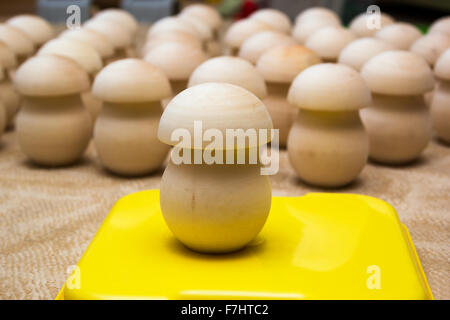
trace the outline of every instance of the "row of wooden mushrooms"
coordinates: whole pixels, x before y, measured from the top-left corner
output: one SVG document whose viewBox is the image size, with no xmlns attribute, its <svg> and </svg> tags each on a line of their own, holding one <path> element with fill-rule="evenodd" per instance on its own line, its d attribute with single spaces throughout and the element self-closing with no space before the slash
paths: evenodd
<svg viewBox="0 0 450 320">
<path fill-rule="evenodd" d="M 120 10 L 107 10 L 98 14 L 80 29 L 64 31 L 57 39 L 48 41 L 51 35 L 37 37 L 31 48 L 40 47 L 36 57 L 28 61 L 21 77 L 16 78 L 17 89 L 25 98 L 21 115 L 17 120 L 17 127 L 22 148 L 34 161 L 49 165 L 60 165 L 75 161 L 83 152 L 90 138 L 91 126 L 79 126 L 84 134 L 76 135 L 76 130 L 68 129 L 71 122 L 80 124 L 84 118 L 82 104 L 88 109 L 93 121 L 102 109 L 102 116 L 95 123 L 94 142 L 102 164 L 111 171 L 121 174 L 135 175 L 149 173 L 159 166 L 168 150 L 157 152 L 158 147 L 150 148 L 160 155 L 152 161 L 144 153 L 149 149 L 135 143 L 138 125 L 130 137 L 123 126 L 123 136 L 118 137 L 117 130 L 104 128 L 119 126 L 134 117 L 137 125 L 140 119 L 151 118 L 152 126 L 141 122 L 143 128 L 155 128 L 162 109 L 158 107 L 138 108 L 137 104 L 149 102 L 147 97 L 141 101 L 138 87 L 152 95 L 152 89 L 132 82 L 142 73 L 153 68 L 154 84 L 165 76 L 169 81 L 171 90 L 162 90 L 155 103 L 162 99 L 164 106 L 177 94 L 187 88 L 205 82 L 226 82 L 243 87 L 263 100 L 279 133 L 279 144 L 287 147 L 293 167 L 303 180 L 320 185 L 340 185 L 350 182 L 362 168 L 367 158 L 367 146 L 359 148 L 362 156 L 353 158 L 359 165 L 353 164 L 349 159 L 338 161 L 338 155 L 345 152 L 333 138 L 327 138 L 323 130 L 328 126 L 332 131 L 338 123 L 349 125 L 358 113 L 355 109 L 371 105 L 360 113 L 370 141 L 370 158 L 387 163 L 405 163 L 418 157 L 430 138 L 428 110 L 422 100 L 423 95 L 432 89 L 433 79 L 428 64 L 434 65 L 437 57 L 427 57 L 426 53 L 444 49 L 441 42 L 434 44 L 425 40 L 435 36 L 448 38 L 445 19 L 434 24 L 429 35 L 416 37 L 408 24 L 394 22 L 390 17 L 382 15 L 383 28 L 375 34 L 366 27 L 364 15 L 355 18 L 348 30 L 342 27 L 339 19 L 332 11 L 322 8 L 312 8 L 300 14 L 293 29 L 287 15 L 272 9 L 260 10 L 246 19 L 233 23 L 221 40 L 223 22 L 215 9 L 196 4 L 185 9 L 178 16 L 165 18 L 155 23 L 150 29 L 141 52 L 144 60 L 125 60 L 102 69 L 105 64 L 134 54 L 137 23 L 130 15 Z M 67 98 L 68 92 L 57 89 L 69 80 L 70 73 L 47 72 L 43 66 L 49 67 L 55 56 L 69 60 L 88 73 L 88 84 L 69 86 L 81 95 L 81 103 L 68 99 L 67 106 L 79 105 L 77 117 L 73 109 L 64 113 L 61 107 L 57 116 L 68 119 L 61 122 L 61 132 L 47 124 L 42 131 L 45 139 L 34 133 L 26 119 L 41 112 L 45 123 L 54 109 L 43 97 L 56 96 L 55 104 L 61 104 L 58 99 Z M 326 93 L 335 72 L 343 72 L 340 79 L 343 85 L 346 78 L 359 77 L 358 73 L 351 70 L 343 71 L 334 65 L 320 64 L 337 62 L 360 71 L 374 98 L 348 108 L 338 104 L 340 95 L 350 95 L 355 98 L 358 94 L 344 86 L 336 92 Z M 446 105 L 446 55 L 442 54 L 442 64 L 436 64 L 435 71 L 440 83 L 432 103 L 433 119 L 439 135 L 444 139 L 448 124 L 448 109 Z M 92 94 L 90 86 L 94 79 L 100 88 L 104 80 L 122 78 L 136 86 L 136 93 L 127 93 L 128 101 L 116 97 L 110 98 L 106 92 Z M 306 69 L 321 80 L 314 89 L 322 93 L 308 102 L 319 106 L 313 107 L 295 99 L 296 77 L 307 77 Z M 324 165 L 330 172 L 308 168 L 320 165 L 315 158 L 319 149 L 337 149 L 326 157 L 336 160 L 336 166 L 343 169 L 342 163 L 353 168 L 345 178 L 332 178 L 341 174 L 332 166 Z M 54 140 L 62 139 L 65 128 L 73 133 L 78 147 L 70 146 L 68 138 L 64 146 L 73 151 L 71 157 L 40 144 L 48 142 L 52 131 Z M 47 83 L 48 89 L 33 90 L 22 87 L 20 82 L 33 81 L 25 86 L 37 85 L 36 74 L 53 76 L 55 84 Z M 317 128 L 317 138 L 302 138 L 307 123 Z M 229 53 L 240 57 L 227 56 L 212 58 L 222 44 Z M 109 88 L 111 96 L 126 91 L 119 88 L 120 80 L 114 80 L 117 85 Z M 410 45 L 423 49 L 415 54 L 402 50 Z M 316 170 L 321 179 L 306 178 L 305 172 L 312 174 Z M 5 58 L 3 64 L 13 72 L 14 64 Z M 410 40 L 407 46 L 393 39 L 400 34 L 402 41 Z M 322 101 L 328 98 L 337 103 L 332 107 Z M 327 148 L 319 147 L 319 140 L 330 144 Z M 34 16 L 28 20 L 40 20 Z M 135 151 L 125 152 L 130 147 Z M 12 118 L 13 110 L 7 117 Z M 294 122 L 294 130 L 289 130 Z"/>
</svg>

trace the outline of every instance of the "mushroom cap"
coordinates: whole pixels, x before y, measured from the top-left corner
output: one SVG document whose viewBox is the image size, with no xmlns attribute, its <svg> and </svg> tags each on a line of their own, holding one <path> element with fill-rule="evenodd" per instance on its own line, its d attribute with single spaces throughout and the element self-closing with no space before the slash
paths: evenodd
<svg viewBox="0 0 450 320">
<path fill-rule="evenodd" d="M 62 38 L 58 38 L 48 42 L 38 51 L 38 55 L 46 55 L 50 54 L 63 56 L 72 59 L 76 62 L 89 74 L 94 74 L 98 72 L 103 66 L 101 58 L 98 52 L 92 47 L 84 43 L 79 41 Z"/>
<path fill-rule="evenodd" d="M 254 19 L 264 23 L 272 27 L 273 29 L 286 34 L 290 33 L 291 27 L 291 22 L 289 18 L 286 14 L 279 10 L 269 8 L 263 9 L 258 10 L 249 16 L 250 19 Z"/>
<path fill-rule="evenodd" d="M 106 58 L 111 57 L 114 53 L 114 49 L 113 45 L 106 36 L 96 31 L 90 29 L 82 28 L 81 29 L 67 30 L 63 32 L 60 36 L 60 38 L 68 39 L 78 41 L 86 44 L 90 46 L 96 50 L 102 58 Z"/>
<path fill-rule="evenodd" d="M 372 91 L 379 94 L 392 95 L 418 95 L 423 94 L 428 91 L 432 90 L 434 85 L 433 74 L 427 62 L 421 57 L 416 54 L 406 51 L 395 50 L 383 52 L 371 58 L 362 68 L 361 74 Z"/>
<path fill-rule="evenodd" d="M 301 45 L 281 45 L 283 46 L 278 46 L 264 53 L 259 59 L 257 63 L 257 68 L 263 76 L 266 81 L 280 83 L 290 83 L 301 72 L 305 69 L 315 64 L 321 63 L 319 56 L 313 51 Z"/>
<path fill-rule="evenodd" d="M 223 82 L 233 84 L 244 88 L 251 92 L 259 98 L 262 99 L 267 95 L 264 79 L 255 66 L 242 58 L 225 56 L 210 59 L 198 66 L 191 75 L 189 81 L 188 87 L 207 82 Z"/>
<path fill-rule="evenodd" d="M 20 66 L 15 74 L 14 81 L 14 85 L 16 89 L 20 94 L 28 96 L 44 97 L 49 96 L 60 96 L 80 93 L 89 89 L 89 79 L 88 75 L 81 66 L 71 59 L 62 56 L 52 55 L 41 55 L 30 58 Z"/>
<path fill-rule="evenodd" d="M 259 32 L 266 30 L 271 30 L 272 28 L 267 24 L 259 21 L 255 19 L 245 19 L 234 22 L 226 32 L 224 40 L 227 45 L 233 48 L 240 48 L 244 41 L 253 35 Z"/>
<path fill-rule="evenodd" d="M 450 47 L 450 34 L 448 35 L 444 33 L 437 32 L 433 32 L 422 37 L 416 40 L 411 46 L 410 51 L 422 56 L 432 67 L 436 61 L 439 57 L 446 49 Z"/>
<path fill-rule="evenodd" d="M 318 30 L 308 37 L 305 43 L 305 46 L 316 52 L 321 58 L 328 60 L 337 60 L 342 49 L 357 37 L 350 31 L 342 27 L 328 26 L 330 27 L 325 27 Z"/>
<path fill-rule="evenodd" d="M 114 22 L 118 23 L 125 28 L 132 34 L 136 33 L 138 29 L 138 23 L 134 16 L 130 13 L 128 11 L 116 8 L 110 8 L 101 11 L 95 15 L 95 18 L 110 20 Z"/>
<path fill-rule="evenodd" d="M 356 110 L 368 106 L 371 101 L 371 96 L 370 91 L 364 80 L 356 70 L 344 65 L 328 63 L 324 63 L 309 67 L 297 76 L 289 89 L 288 98 L 289 103 L 299 108 L 320 111 L 343 111 Z"/>
<path fill-rule="evenodd" d="M 185 20 L 178 17 L 166 17 L 159 20 L 152 25 L 148 31 L 147 37 L 160 33 L 170 31 L 176 31 L 188 33 L 192 35 L 201 39 L 201 36 L 196 28 L 192 24 Z"/>
<path fill-rule="evenodd" d="M 330 9 L 323 7 L 311 7 L 301 12 L 297 16 L 295 20 L 295 24 L 300 23 L 306 20 L 311 18 L 314 19 L 334 20 L 338 22 L 339 25 L 340 23 L 340 19 L 338 15 L 333 11 Z"/>
<path fill-rule="evenodd" d="M 188 33 L 177 31 L 166 31 L 150 35 L 149 35 L 142 51 L 144 56 L 152 49 L 164 43 L 173 42 L 184 43 L 182 44 L 190 45 L 201 50 L 203 47 L 201 40 L 199 38 Z"/>
<path fill-rule="evenodd" d="M 382 40 L 394 45 L 397 49 L 402 50 L 408 50 L 414 42 L 422 36 L 422 34 L 418 28 L 413 25 L 409 23 L 400 22 L 396 22 L 388 25 L 382 28 L 382 29 L 375 33 L 375 37 Z"/>
<path fill-rule="evenodd" d="M 0 24 L 0 41 L 3 41 L 6 45 L 12 49 L 16 56 L 28 56 L 32 54 L 34 50 L 34 45 L 32 41 L 24 32 L 17 28 L 9 25 L 4 24 Z"/>
<path fill-rule="evenodd" d="M 54 37 L 54 31 L 51 25 L 44 19 L 37 15 L 25 14 L 11 17 L 6 23 L 19 29 L 25 33 L 32 41 L 34 45 L 39 46 L 43 44 Z"/>
<path fill-rule="evenodd" d="M 434 69 L 434 73 L 437 78 L 445 80 L 450 80 L 450 48 L 444 51 L 437 60 Z"/>
<path fill-rule="evenodd" d="M 350 23 L 349 28 L 356 36 L 361 37 L 369 37 L 374 36 L 376 32 L 380 30 L 375 28 L 369 30 L 367 23 L 368 19 L 372 18 L 371 14 L 363 13 L 354 17 Z M 380 29 L 386 26 L 394 23 L 394 18 L 389 15 L 384 13 L 380 13 Z"/>
<path fill-rule="evenodd" d="M 190 132 L 191 140 L 194 140 L 194 121 L 201 121 L 203 131 L 210 129 L 219 130 L 225 139 L 227 129 L 244 129 L 269 130 L 273 128 L 272 121 L 268 112 L 262 101 L 249 91 L 243 88 L 232 84 L 211 82 L 197 85 L 184 90 L 172 99 L 165 109 L 159 123 L 158 136 L 159 140 L 170 145 L 178 145 L 178 141 L 173 140 L 172 134 L 175 130 L 184 128 Z M 252 141 L 252 139 L 244 146 L 239 146 L 233 149 L 241 149 L 245 147 L 251 148 L 270 142 L 270 133 L 265 140 Z M 195 149 L 195 147 L 192 141 L 182 140 L 178 146 Z M 203 143 L 202 148 L 203 148 L 210 143 Z M 222 149 L 227 149 L 225 143 Z"/>
<path fill-rule="evenodd" d="M 428 33 L 440 32 L 444 33 L 450 36 L 450 16 L 445 16 L 433 22 L 429 29 Z"/>
<path fill-rule="evenodd" d="M 201 49 L 181 43 L 175 42 L 167 42 L 155 47 L 145 55 L 144 59 L 163 71 L 166 76 L 171 80 L 187 80 L 196 67 L 198 66 L 207 59 L 206 55 Z"/>
<path fill-rule="evenodd" d="M 260 56 L 265 52 L 270 49 L 279 45 L 295 44 L 297 42 L 295 40 L 286 34 L 275 31 L 263 31 L 255 34 L 250 37 L 246 40 L 244 42 L 240 48 L 239 52 L 239 56 L 255 64 L 256 64 Z"/>
<path fill-rule="evenodd" d="M 181 13 L 183 15 L 189 15 L 195 17 L 209 25 L 214 30 L 218 29 L 222 25 L 222 20 L 221 16 L 218 11 L 214 8 L 208 5 L 202 4 L 193 4 L 184 8 Z"/>
<path fill-rule="evenodd" d="M 9 47 L 2 41 L 0 41 L 0 65 L 6 69 L 12 69 L 16 67 L 18 62 L 16 56 L 10 47 Z"/>
<path fill-rule="evenodd" d="M 171 88 L 168 79 L 160 70 L 149 63 L 139 59 L 129 58 L 116 61 L 103 68 L 96 77 L 93 86 L 92 91 L 95 96 L 104 101 L 115 103 L 132 103 L 158 101 L 171 96 Z"/>
<path fill-rule="evenodd" d="M 205 41 L 209 40 L 213 38 L 213 29 L 207 24 L 201 20 L 197 19 L 197 18 L 190 15 L 179 15 L 178 18 L 185 21 L 193 26 L 201 40 Z"/>
<path fill-rule="evenodd" d="M 362 67 L 369 59 L 378 54 L 382 52 L 391 50 L 395 50 L 395 47 L 388 43 L 376 38 L 365 37 L 363 38 L 359 38 L 353 41 L 346 46 L 341 52 L 338 59 L 338 63 L 342 63 L 351 67 L 358 71 L 360 71 Z"/>
<path fill-rule="evenodd" d="M 337 27 L 341 26 L 340 19 L 331 15 L 323 15 L 309 14 L 304 17 L 301 17 L 294 27 L 292 32 L 292 36 L 299 42 L 303 44 L 307 39 L 311 35 L 316 31 L 324 27 L 331 26 Z"/>
<path fill-rule="evenodd" d="M 83 27 L 90 30 L 93 30 L 106 36 L 115 49 L 122 49 L 128 47 L 132 42 L 131 34 L 117 23 L 108 19 L 101 19 L 93 18 L 84 23 Z"/>
</svg>

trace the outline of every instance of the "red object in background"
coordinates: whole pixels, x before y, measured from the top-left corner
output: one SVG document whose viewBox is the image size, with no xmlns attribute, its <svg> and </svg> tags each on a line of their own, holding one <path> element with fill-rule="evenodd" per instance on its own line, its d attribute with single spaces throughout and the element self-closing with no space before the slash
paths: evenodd
<svg viewBox="0 0 450 320">
<path fill-rule="evenodd" d="M 258 8 L 258 6 L 254 1 L 250 0 L 244 0 L 242 4 L 240 12 L 239 12 L 235 15 L 235 19 L 237 20 L 242 19 L 247 17 L 257 10 Z"/>
</svg>

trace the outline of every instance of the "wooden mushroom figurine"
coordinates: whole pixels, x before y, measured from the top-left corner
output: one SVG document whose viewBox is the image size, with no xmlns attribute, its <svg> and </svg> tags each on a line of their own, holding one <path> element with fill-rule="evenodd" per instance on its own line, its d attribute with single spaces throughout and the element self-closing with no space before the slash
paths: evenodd
<svg viewBox="0 0 450 320">
<path fill-rule="evenodd" d="M 178 17 L 165 17 L 155 22 L 150 28 L 147 33 L 147 38 L 153 37 L 151 36 L 159 34 L 166 32 L 178 32 L 187 33 L 193 36 L 198 38 L 200 41 L 201 37 L 198 30 L 192 24 L 185 20 Z"/>
<path fill-rule="evenodd" d="M 50 23 L 41 17 L 36 15 L 26 14 L 21 14 L 23 15 L 18 15 L 11 18 L 5 22 L 9 25 L 17 28 L 24 32 L 32 41 L 35 47 L 35 48 L 39 48 L 45 43 L 54 37 L 55 33 Z"/>
<path fill-rule="evenodd" d="M 261 9 L 256 11 L 249 16 L 249 18 L 262 22 L 270 26 L 272 29 L 285 34 L 290 34 L 292 26 L 289 17 L 282 11 L 270 8 L 265 9 Z"/>
<path fill-rule="evenodd" d="M 176 42 L 195 47 L 199 50 L 203 50 L 203 44 L 199 38 L 189 33 L 184 32 L 180 31 L 164 31 L 157 33 L 149 34 L 143 47 L 142 46 L 141 55 L 144 58 L 150 50 L 164 43 L 172 42 Z"/>
<path fill-rule="evenodd" d="M 370 37 L 374 36 L 376 32 L 386 26 L 394 23 L 394 19 L 391 16 L 381 12 L 378 17 L 377 15 L 364 13 L 358 15 L 350 21 L 349 29 L 358 37 Z M 375 24 L 375 19 L 379 18 L 379 25 Z"/>
<path fill-rule="evenodd" d="M 7 45 L 0 41 L 0 64 L 3 68 L 4 74 L 2 81 L 0 81 L 0 101 L 5 109 L 6 113 L 5 124 L 6 128 L 12 124 L 16 114 L 19 109 L 20 101 L 20 97 L 14 88 L 12 84 L 11 77 L 12 71 L 17 67 L 17 61 L 16 57 L 14 53 Z"/>
<path fill-rule="evenodd" d="M 214 30 L 216 40 L 218 40 L 218 36 L 219 28 L 222 26 L 223 22 L 222 18 L 220 14 L 216 9 L 211 6 L 197 3 L 198 4 L 193 4 L 186 7 L 182 10 L 180 15 L 190 16 L 195 17 L 209 25 L 210 28 Z"/>
<path fill-rule="evenodd" d="M 367 106 L 370 102 L 370 91 L 359 73 L 350 67 L 343 65 L 326 63 L 313 66 L 305 70 L 296 77 L 289 91 L 288 99 L 290 103 L 300 109 L 298 116 L 289 134 L 287 145 L 289 159 L 292 166 L 300 179 L 310 184 L 325 187 L 338 187 L 348 184 L 356 178 L 364 167 L 367 161 L 369 149 L 369 141 L 359 115 L 359 109 Z"/>
<path fill-rule="evenodd" d="M 202 4 L 193 4 L 184 8 L 181 12 L 179 16 L 188 17 L 194 18 L 206 24 L 212 31 L 212 40 L 206 44 L 206 50 L 211 56 L 215 56 L 220 54 L 221 50 L 220 39 L 220 29 L 223 24 L 222 18 L 220 14 L 216 9 L 211 6 Z"/>
<path fill-rule="evenodd" d="M 339 22 L 340 21 L 339 17 L 334 11 L 330 9 L 325 7 L 321 7 L 317 6 L 318 7 L 311 7 L 302 11 L 296 16 L 295 20 L 295 24 L 301 23 L 305 21 L 306 20 L 312 19 L 321 20 L 334 20 Z"/>
<path fill-rule="evenodd" d="M 28 57 L 32 55 L 35 49 L 33 42 L 25 33 L 16 27 L 4 24 L 0 24 L 0 41 L 4 42 L 15 54 L 19 65 L 25 61 Z"/>
<path fill-rule="evenodd" d="M 450 36 L 450 16 L 445 16 L 433 22 L 428 31 L 429 34 L 437 32 L 440 33 L 444 33 Z"/>
<path fill-rule="evenodd" d="M 157 46 L 148 52 L 144 59 L 145 60 L 153 65 L 163 71 L 170 81 L 174 96 L 187 87 L 187 83 L 190 76 L 194 69 L 202 63 L 208 58 L 204 51 L 200 49 L 190 45 L 178 42 L 168 42 Z M 166 99 L 163 103 L 164 107 L 170 99 Z"/>
<path fill-rule="evenodd" d="M 445 142 L 450 143 L 450 49 L 447 49 L 438 59 L 435 65 L 434 72 L 435 76 L 439 81 L 431 102 L 431 115 L 433 127 L 438 137 Z"/>
<path fill-rule="evenodd" d="M 318 30 L 324 27 L 331 26 L 338 27 L 342 25 L 339 18 L 334 12 L 330 10 L 325 8 L 320 8 L 314 7 L 304 11 L 296 18 L 296 22 L 294 27 L 292 31 L 292 35 L 299 43 L 304 44 L 308 37 Z"/>
<path fill-rule="evenodd" d="M 114 21 L 107 19 L 96 18 L 94 17 L 86 22 L 82 27 L 91 30 L 93 30 L 104 35 L 112 44 L 114 48 L 114 55 L 108 59 L 108 63 L 121 59 L 126 58 L 133 54 L 133 50 L 132 46 L 133 42 L 133 36 L 128 29 L 125 28 L 120 24 Z"/>
<path fill-rule="evenodd" d="M 101 11 L 95 15 L 95 19 L 102 19 L 110 21 L 121 26 L 127 30 L 133 39 L 134 39 L 138 31 L 138 22 L 134 16 L 130 13 L 128 11 L 116 8 L 110 8 Z"/>
<path fill-rule="evenodd" d="M 433 89 L 434 83 L 432 71 L 425 60 L 416 54 L 406 51 L 388 51 L 379 54 L 370 59 L 362 68 L 361 74 L 372 91 L 372 105 L 368 108 L 361 110 L 361 117 L 369 135 L 370 143 L 370 157 L 377 162 L 392 164 L 400 164 L 410 162 L 418 158 L 429 142 L 431 135 L 431 126 L 429 112 L 424 99 L 424 94 Z"/>
<path fill-rule="evenodd" d="M 241 46 L 248 38 L 257 33 L 266 30 L 273 30 L 273 27 L 265 23 L 255 19 L 244 19 L 235 22 L 230 26 L 225 35 L 224 40 L 226 47 L 226 52 L 228 55 L 235 56 L 237 55 Z"/>
<path fill-rule="evenodd" d="M 336 62 L 342 49 L 357 37 L 350 31 L 342 27 L 328 26 L 329 27 L 324 27 L 313 33 L 308 37 L 305 43 L 306 47 L 316 52 L 323 61 L 328 62 Z"/>
<path fill-rule="evenodd" d="M 439 57 L 446 49 L 450 47 L 450 35 L 444 34 L 446 33 L 433 32 L 422 37 L 416 40 L 411 46 L 409 50 L 421 56 L 429 63 L 430 67 L 433 67 Z"/>
<path fill-rule="evenodd" d="M 422 36 L 420 30 L 415 26 L 413 24 L 401 22 L 398 22 L 387 25 L 380 30 L 376 32 L 375 37 L 379 39 L 389 43 L 394 46 L 399 50 L 408 50 L 414 42 Z"/>
<path fill-rule="evenodd" d="M 169 96 L 171 92 L 169 81 L 163 73 L 147 62 L 141 60 L 128 58 L 120 60 L 110 64 L 97 75 L 93 87 L 93 95 L 102 100 L 104 104 L 101 112 L 95 123 L 94 132 L 94 142 L 100 161 L 104 167 L 113 172 L 121 175 L 134 176 L 146 174 L 157 170 L 165 159 L 169 150 L 168 146 L 158 141 L 157 136 L 158 125 L 162 110 L 160 100 Z"/>
<path fill-rule="evenodd" d="M 101 57 L 95 49 L 89 45 L 79 41 L 62 38 L 58 38 L 48 42 L 38 51 L 38 55 L 44 55 L 53 54 L 63 56 L 72 59 L 82 67 L 89 75 L 92 82 L 96 74 L 103 67 Z M 90 114 L 93 121 L 94 121 L 101 109 L 102 105 L 101 101 L 92 96 L 91 92 L 89 90 L 81 94 L 83 103 Z"/>
<path fill-rule="evenodd" d="M 89 115 L 82 103 L 80 94 L 89 88 L 89 78 L 87 73 L 73 60 L 61 56 L 51 55 L 42 55 L 28 59 L 17 71 L 14 80 L 15 87 L 24 99 L 16 121 L 16 128 L 19 144 L 23 152 L 34 162 L 41 165 L 52 166 L 68 165 L 80 159 L 86 148 L 91 136 L 92 127 Z"/>
<path fill-rule="evenodd" d="M 253 164 L 247 159 L 244 164 L 228 163 L 224 154 L 229 153 L 236 155 L 239 151 L 256 150 L 270 141 L 270 133 L 267 139 L 237 139 L 239 142 L 227 146 L 226 131 L 241 129 L 245 131 L 252 129 L 255 134 L 261 131 L 270 131 L 272 125 L 270 117 L 262 102 L 254 95 L 245 89 L 231 84 L 223 83 L 204 83 L 189 88 L 177 95 L 165 109 L 160 121 L 158 136 L 161 141 L 167 144 L 176 146 L 171 154 L 171 158 L 162 178 L 160 188 L 160 203 L 163 216 L 168 226 L 178 240 L 191 249 L 202 252 L 221 253 L 238 250 L 254 239 L 263 227 L 268 216 L 271 204 L 271 189 L 269 177 L 260 173 L 261 165 L 257 159 Z M 202 137 L 196 136 L 196 123 L 200 122 L 205 134 L 215 132 L 216 144 L 212 148 L 209 141 L 203 141 Z M 216 156 L 221 154 L 223 162 L 215 158 L 210 162 L 211 149 Z M 177 130 L 183 130 L 185 138 L 177 140 Z M 195 154 L 199 154 L 203 158 L 195 162 Z M 180 161 L 177 155 L 182 154 L 184 161 Z"/>
<path fill-rule="evenodd" d="M 288 35 L 275 31 L 263 31 L 257 33 L 250 37 L 244 42 L 240 48 L 238 56 L 247 60 L 256 65 L 257 62 L 261 55 L 270 49 L 280 45 L 291 45 L 296 44 L 296 41 Z"/>
<path fill-rule="evenodd" d="M 278 46 L 264 53 L 259 59 L 257 63 L 257 68 L 264 78 L 267 86 L 268 94 L 264 102 L 272 118 L 274 128 L 279 130 L 279 144 L 282 148 L 286 146 L 289 131 L 299 111 L 287 102 L 288 91 L 291 83 L 297 75 L 305 69 L 313 65 L 322 62 L 317 54 L 304 46 L 298 45 L 284 45 Z"/>
<path fill-rule="evenodd" d="M 203 44 L 203 47 L 206 53 L 211 56 L 216 56 L 220 54 L 218 51 L 218 45 L 214 39 L 214 35 L 212 29 L 208 24 L 201 20 L 195 17 L 188 15 L 179 15 L 179 19 L 183 20 L 189 24 L 195 29 L 197 33 L 199 38 Z"/>
<path fill-rule="evenodd" d="M 101 58 L 104 66 L 106 65 L 114 55 L 114 47 L 112 43 L 108 39 L 105 35 L 90 29 L 81 28 L 77 29 L 67 30 L 61 33 L 60 38 L 78 41 L 90 46 L 97 51 Z"/>
<path fill-rule="evenodd" d="M 409 50 L 423 57 L 428 63 L 432 69 L 440 55 L 448 48 L 450 47 L 450 35 L 442 32 L 432 32 L 416 40 L 412 45 Z M 433 95 L 435 90 L 426 93 L 425 94 L 425 100 L 427 105 L 430 106 Z M 439 79 L 435 79 L 435 89 L 439 83 Z"/>
<path fill-rule="evenodd" d="M 341 52 L 338 59 L 338 63 L 347 65 L 353 68 L 358 71 L 360 71 L 363 65 L 374 56 L 382 52 L 391 50 L 395 50 L 395 47 L 388 43 L 381 40 L 374 38 L 364 37 L 355 40 L 349 43 Z"/>
<path fill-rule="evenodd" d="M 255 66 L 242 58 L 227 56 L 222 56 L 207 60 L 196 68 L 190 77 L 188 85 L 190 87 L 203 83 L 210 82 L 221 82 L 233 84 L 244 88 L 251 92 L 260 99 L 264 99 L 267 93 L 264 79 Z"/>
<path fill-rule="evenodd" d="M 7 126 L 7 110 L 1 98 L 0 101 L 0 139 Z M 0 63 L 0 84 L 4 79 L 5 75 L 3 66 Z"/>
</svg>

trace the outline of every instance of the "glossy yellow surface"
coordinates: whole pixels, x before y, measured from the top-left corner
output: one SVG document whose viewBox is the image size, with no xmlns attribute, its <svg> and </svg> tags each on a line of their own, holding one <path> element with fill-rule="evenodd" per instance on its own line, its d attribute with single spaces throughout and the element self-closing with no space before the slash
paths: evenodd
<svg viewBox="0 0 450 320">
<path fill-rule="evenodd" d="M 383 201 L 367 196 L 344 194 L 311 193 L 301 197 L 273 197 L 271 212 L 263 231 L 249 246 L 238 252 L 222 255 L 210 255 L 194 253 L 175 240 L 163 219 L 159 207 L 159 191 L 153 190 L 140 192 L 126 196 L 116 203 L 79 263 L 78 268 L 67 281 L 57 299 L 281 299 L 432 299 L 432 295 L 407 231 L 400 222 L 394 209 Z"/>
</svg>

